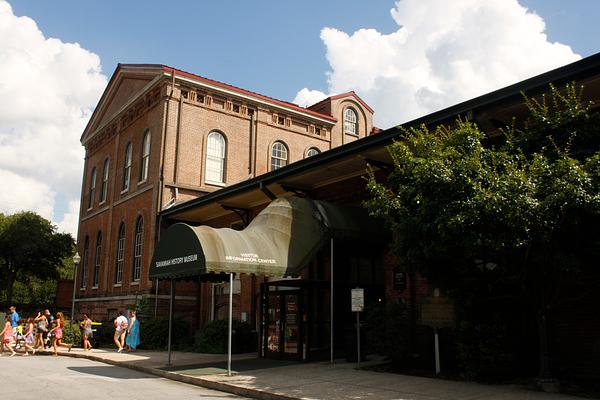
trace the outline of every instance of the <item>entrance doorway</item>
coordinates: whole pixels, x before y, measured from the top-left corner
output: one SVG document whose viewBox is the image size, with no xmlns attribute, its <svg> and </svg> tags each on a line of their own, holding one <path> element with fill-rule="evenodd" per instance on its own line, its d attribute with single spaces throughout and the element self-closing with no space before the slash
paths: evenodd
<svg viewBox="0 0 600 400">
<path fill-rule="evenodd" d="M 291 359 L 298 360 L 302 359 L 303 349 L 304 325 L 302 322 L 303 308 L 302 303 L 302 291 L 296 288 L 286 288 L 280 287 L 275 291 L 269 291 L 265 316 L 266 321 L 265 337 L 266 341 L 265 352 L 265 357 L 280 359 Z"/>
</svg>

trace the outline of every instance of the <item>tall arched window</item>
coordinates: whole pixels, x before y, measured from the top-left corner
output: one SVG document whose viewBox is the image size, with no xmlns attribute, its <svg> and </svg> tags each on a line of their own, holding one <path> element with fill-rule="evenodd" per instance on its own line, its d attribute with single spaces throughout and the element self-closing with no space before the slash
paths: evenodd
<svg viewBox="0 0 600 400">
<path fill-rule="evenodd" d="M 102 203 L 106 201 L 107 197 L 108 184 L 109 174 L 109 160 L 107 157 L 104 162 L 103 169 L 102 179 L 101 196 L 100 202 Z"/>
<path fill-rule="evenodd" d="M 142 257 L 143 247 L 143 218 L 140 216 L 137 220 L 135 229 L 134 252 L 134 259 L 132 275 L 132 281 L 139 281 L 141 276 Z"/>
<path fill-rule="evenodd" d="M 320 154 L 320 150 L 316 148 L 312 147 L 308 149 L 306 153 L 306 158 L 314 156 L 318 154 Z"/>
<path fill-rule="evenodd" d="M 287 147 L 283 142 L 277 141 L 272 145 L 271 154 L 271 170 L 275 170 L 285 166 L 288 164 L 288 151 Z"/>
<path fill-rule="evenodd" d="M 132 159 L 132 144 L 128 143 L 126 147 L 124 163 L 123 181 L 123 185 L 122 190 L 125 191 L 129 190 L 130 184 L 131 173 Z"/>
<path fill-rule="evenodd" d="M 99 284 L 99 275 L 101 266 L 102 240 L 102 234 L 100 230 L 97 235 L 94 266 L 93 277 L 92 287 L 97 288 Z"/>
<path fill-rule="evenodd" d="M 80 287 L 84 290 L 87 286 L 88 271 L 89 259 L 89 238 L 90 237 L 86 236 L 84 244 L 84 248 L 82 260 L 81 281 L 81 283 Z"/>
<path fill-rule="evenodd" d="M 221 133 L 214 131 L 208 135 L 207 144 L 206 163 L 206 181 L 210 182 L 221 183 L 225 183 L 225 167 L 226 147 L 226 143 L 225 139 Z"/>
<path fill-rule="evenodd" d="M 95 194 L 96 182 L 96 169 L 95 166 L 92 170 L 90 182 L 89 192 L 88 205 L 88 209 L 90 209 L 93 207 Z"/>
<path fill-rule="evenodd" d="M 354 135 L 358 135 L 359 130 L 358 129 L 358 121 L 357 114 L 355 110 L 351 108 L 347 108 L 344 113 L 344 132 Z"/>
<path fill-rule="evenodd" d="M 125 224 L 121 223 L 119 230 L 118 240 L 117 245 L 116 264 L 115 279 L 115 283 L 118 284 L 122 283 L 123 278 L 124 256 L 125 234 Z"/>
<path fill-rule="evenodd" d="M 151 138 L 149 129 L 146 129 L 142 143 L 141 163 L 140 166 L 140 181 L 145 181 L 148 176 L 149 163 L 150 151 L 150 140 Z"/>
</svg>

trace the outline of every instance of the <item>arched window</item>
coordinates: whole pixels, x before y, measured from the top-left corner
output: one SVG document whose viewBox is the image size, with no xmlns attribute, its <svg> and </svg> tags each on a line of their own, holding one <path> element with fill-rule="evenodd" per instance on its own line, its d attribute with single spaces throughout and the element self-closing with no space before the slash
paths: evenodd
<svg viewBox="0 0 600 400">
<path fill-rule="evenodd" d="M 125 234 L 125 224 L 121 223 L 119 230 L 118 240 L 117 245 L 116 264 L 115 283 L 118 284 L 122 283 L 123 278 L 124 256 Z"/>
<path fill-rule="evenodd" d="M 89 192 L 88 205 L 88 209 L 92 209 L 94 202 L 95 191 L 96 185 L 96 169 L 95 166 L 92 170 L 90 182 Z"/>
<path fill-rule="evenodd" d="M 108 184 L 109 174 L 109 160 L 107 157 L 104 162 L 103 169 L 102 182 L 100 203 L 102 203 L 106 201 L 107 197 Z"/>
<path fill-rule="evenodd" d="M 320 150 L 316 148 L 312 147 L 308 149 L 306 153 L 306 158 L 314 156 L 318 154 L 320 154 Z"/>
<path fill-rule="evenodd" d="M 89 238 L 90 237 L 86 236 L 84 244 L 84 248 L 82 260 L 81 281 L 81 288 L 84 289 L 87 287 L 88 270 L 89 260 Z"/>
<path fill-rule="evenodd" d="M 141 163 L 140 166 L 140 181 L 145 181 L 148 176 L 149 163 L 150 151 L 150 140 L 151 138 L 149 129 L 146 129 L 142 143 Z"/>
<path fill-rule="evenodd" d="M 214 131 L 208 135 L 207 143 L 206 164 L 206 181 L 210 182 L 223 183 L 225 182 L 225 167 L 226 147 L 226 143 L 225 139 L 221 133 Z"/>
<path fill-rule="evenodd" d="M 359 130 L 358 129 L 358 121 L 357 114 L 355 110 L 351 108 L 347 108 L 344 113 L 344 132 L 354 135 L 358 135 Z"/>
<path fill-rule="evenodd" d="M 97 288 L 99 284 L 99 275 L 101 266 L 102 240 L 102 234 L 100 230 L 97 235 L 96 245 L 95 252 L 95 260 L 94 265 L 93 278 L 92 287 Z"/>
<path fill-rule="evenodd" d="M 122 190 L 125 191 L 129 190 L 130 184 L 131 173 L 132 159 L 132 144 L 128 143 L 126 147 L 124 164 L 123 181 L 123 185 Z"/>
<path fill-rule="evenodd" d="M 139 281 L 141 276 L 142 257 L 143 245 L 143 218 L 140 216 L 137 220 L 135 229 L 134 252 L 134 259 L 132 275 L 132 281 Z"/>
<path fill-rule="evenodd" d="M 275 170 L 283 167 L 288 164 L 288 150 L 286 146 L 283 142 L 277 141 L 272 145 L 271 154 L 271 170 Z"/>
</svg>

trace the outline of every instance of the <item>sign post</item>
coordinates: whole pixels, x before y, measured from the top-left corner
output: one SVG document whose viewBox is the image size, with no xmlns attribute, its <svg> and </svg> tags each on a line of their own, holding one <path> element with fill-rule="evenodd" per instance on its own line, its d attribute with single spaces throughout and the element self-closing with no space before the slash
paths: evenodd
<svg viewBox="0 0 600 400">
<path fill-rule="evenodd" d="M 364 309 L 364 289 L 360 288 L 351 289 L 351 311 L 356 313 L 356 319 L 357 341 L 357 366 L 359 369 L 360 365 L 361 354 L 360 345 L 360 314 Z"/>
</svg>

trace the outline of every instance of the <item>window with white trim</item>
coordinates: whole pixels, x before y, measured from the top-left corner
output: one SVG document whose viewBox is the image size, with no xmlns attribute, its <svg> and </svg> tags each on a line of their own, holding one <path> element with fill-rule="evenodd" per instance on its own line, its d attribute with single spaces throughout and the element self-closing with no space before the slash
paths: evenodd
<svg viewBox="0 0 600 400">
<path fill-rule="evenodd" d="M 142 257 L 143 245 L 143 218 L 140 216 L 137 221 L 135 229 L 134 252 L 134 259 L 132 275 L 132 281 L 139 281 L 141 276 Z"/>
<path fill-rule="evenodd" d="M 117 245 L 116 264 L 115 277 L 115 284 L 121 284 L 123 279 L 124 257 L 125 235 L 125 224 L 121 223 L 119 230 L 118 240 Z"/>
<path fill-rule="evenodd" d="M 140 181 L 145 181 L 148 176 L 149 163 L 150 151 L 150 141 L 151 137 L 149 129 L 146 129 L 142 143 L 142 149 L 140 169 Z"/>
<path fill-rule="evenodd" d="M 284 167 L 288 164 L 288 150 L 286 145 L 282 141 L 278 141 L 273 143 L 271 151 L 271 171 Z"/>
<path fill-rule="evenodd" d="M 226 146 L 226 142 L 224 137 L 221 133 L 214 131 L 208 135 L 207 143 L 206 162 L 206 182 L 225 183 L 225 168 Z"/>
<path fill-rule="evenodd" d="M 312 147 L 308 149 L 306 153 L 306 158 L 314 156 L 320 154 L 320 150 L 316 148 Z"/>
<path fill-rule="evenodd" d="M 96 182 L 96 169 L 95 166 L 92 170 L 90 182 L 89 192 L 88 205 L 88 209 L 90 209 L 93 207 L 95 194 Z"/>
<path fill-rule="evenodd" d="M 94 265 L 93 278 L 92 287 L 98 287 L 99 283 L 99 275 L 101 266 L 102 240 L 102 234 L 99 230 L 97 237 L 95 252 L 95 260 Z"/>
<path fill-rule="evenodd" d="M 129 190 L 130 184 L 131 175 L 132 157 L 132 144 L 128 143 L 126 147 L 124 165 L 123 180 L 123 184 L 122 191 L 126 191 Z"/>
<path fill-rule="evenodd" d="M 103 169 L 102 182 L 100 203 L 102 203 L 106 201 L 107 197 L 108 184 L 109 174 L 109 160 L 107 157 L 104 162 Z"/>
<path fill-rule="evenodd" d="M 344 132 L 350 134 L 354 135 L 358 135 L 358 120 L 356 111 L 352 108 L 347 108 L 344 113 Z"/>
<path fill-rule="evenodd" d="M 84 290 L 87 286 L 88 271 L 89 259 L 89 238 L 90 237 L 86 236 L 84 244 L 84 248 L 82 260 L 81 281 L 81 283 L 80 287 Z"/>
</svg>

